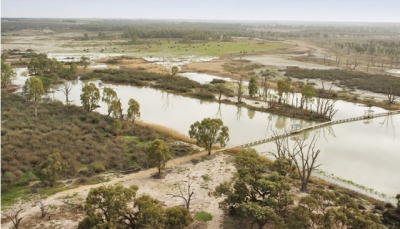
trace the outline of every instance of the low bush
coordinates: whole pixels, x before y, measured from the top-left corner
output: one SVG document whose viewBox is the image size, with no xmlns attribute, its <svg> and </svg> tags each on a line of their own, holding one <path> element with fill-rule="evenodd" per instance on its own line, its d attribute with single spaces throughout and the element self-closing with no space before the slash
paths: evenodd
<svg viewBox="0 0 400 229">
<path fill-rule="evenodd" d="M 196 221 L 201 221 L 205 222 L 213 220 L 212 219 L 212 215 L 209 213 L 205 212 L 201 211 L 203 212 L 200 212 L 196 214 L 195 213 L 194 219 L 198 220 Z"/>
<path fill-rule="evenodd" d="M 324 70 L 292 68 L 288 68 L 286 71 L 286 76 L 302 79 L 319 79 L 331 81 L 339 81 L 340 86 L 357 89 L 366 90 L 377 93 L 381 93 L 385 94 L 388 92 L 388 88 L 392 87 L 396 95 L 400 97 L 400 78 L 388 75 L 384 75 L 372 74 L 362 72 L 345 70 L 334 69 L 328 70 Z"/>
</svg>

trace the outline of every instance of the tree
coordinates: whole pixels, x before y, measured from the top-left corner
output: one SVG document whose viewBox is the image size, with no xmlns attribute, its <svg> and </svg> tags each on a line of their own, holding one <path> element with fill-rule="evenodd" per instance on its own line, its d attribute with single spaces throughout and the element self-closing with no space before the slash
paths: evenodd
<svg viewBox="0 0 400 229">
<path fill-rule="evenodd" d="M 196 144 L 200 146 L 204 145 L 210 156 L 211 153 L 212 145 L 218 143 L 223 147 L 224 147 L 229 140 L 229 132 L 228 134 L 229 129 L 227 126 L 223 126 L 223 123 L 221 119 L 217 119 L 205 118 L 200 122 L 196 122 L 190 126 L 189 134 L 190 138 L 194 138 L 197 140 Z"/>
<path fill-rule="evenodd" d="M 282 80 L 279 80 L 277 83 L 278 88 L 279 102 L 280 104 L 281 102 L 281 101 L 283 94 L 288 94 L 290 87 L 289 89 L 289 85 L 286 81 Z"/>
<path fill-rule="evenodd" d="M 159 175 L 161 174 L 161 170 L 164 169 L 167 163 L 172 157 L 169 152 L 169 148 L 165 143 L 163 140 L 157 139 L 153 141 L 152 141 L 150 145 L 151 146 L 148 146 L 146 150 L 147 156 L 147 160 L 149 164 L 150 167 L 157 167 Z"/>
<path fill-rule="evenodd" d="M 91 189 L 86 199 L 85 210 L 87 215 L 83 220 L 79 222 L 78 229 L 106 228 L 161 228 L 182 229 L 191 223 L 191 215 L 187 209 L 180 207 L 174 207 L 163 209 L 159 201 L 145 194 L 140 197 L 136 198 L 136 194 L 139 186 L 133 185 L 127 188 L 120 184 L 110 186 L 102 186 Z"/>
<path fill-rule="evenodd" d="M 2 61 L 1 62 L 1 88 L 7 87 L 12 81 L 13 80 L 16 78 L 16 74 L 14 70 L 12 70 L 11 66 L 7 64 Z"/>
<path fill-rule="evenodd" d="M 393 104 L 395 100 L 398 96 L 396 97 L 395 91 L 394 91 L 392 86 L 390 86 L 387 91 L 387 95 L 389 103 L 392 104 Z"/>
<path fill-rule="evenodd" d="M 14 226 L 14 229 L 18 229 L 20 223 L 23 218 L 23 217 L 19 215 L 25 211 L 25 208 L 22 207 L 23 203 L 24 202 L 20 202 L 19 205 L 9 208 L 4 211 L 3 210 L 3 214 L 7 219 L 11 220 Z"/>
<path fill-rule="evenodd" d="M 41 198 L 41 196 L 39 193 L 36 199 L 35 204 L 37 204 L 41 212 L 41 218 L 44 218 L 50 209 L 50 207 L 47 203 L 46 205 L 46 200 Z"/>
<path fill-rule="evenodd" d="M 33 77 L 28 79 L 27 79 L 24 86 L 23 87 L 23 93 L 27 101 L 31 101 L 34 103 L 35 111 L 35 115 L 37 118 L 37 110 L 40 102 L 45 92 L 43 86 L 42 81 L 37 77 Z"/>
<path fill-rule="evenodd" d="M 140 106 L 138 102 L 132 98 L 128 101 L 128 105 L 127 118 L 128 120 L 132 120 L 134 123 L 135 118 L 139 118 L 140 116 Z"/>
<path fill-rule="evenodd" d="M 310 195 L 305 196 L 300 199 L 297 207 L 294 208 L 292 214 L 287 219 L 287 225 L 290 229 L 305 228 L 386 228 L 381 224 L 379 217 L 366 211 L 360 211 L 355 201 L 346 194 L 337 197 L 334 192 L 317 189 L 311 191 Z"/>
<path fill-rule="evenodd" d="M 193 220 L 190 213 L 188 209 L 178 206 L 174 206 L 176 207 L 171 207 L 166 209 L 165 212 L 166 220 L 165 224 L 165 228 L 172 229 L 182 229 L 189 225 Z"/>
<path fill-rule="evenodd" d="M 271 75 L 269 71 L 270 70 L 264 70 L 266 71 L 261 71 L 261 76 L 263 79 L 262 81 L 263 93 L 262 93 L 265 98 L 267 98 L 268 94 L 269 85 L 268 80 L 270 75 Z"/>
<path fill-rule="evenodd" d="M 38 59 L 34 57 L 34 58 L 31 59 L 29 63 L 27 68 L 30 75 L 35 75 L 39 73 L 37 72 L 41 69 L 41 65 Z"/>
<path fill-rule="evenodd" d="M 122 105 L 120 101 L 120 99 L 116 99 L 112 101 L 111 106 L 112 115 L 114 118 L 118 118 L 122 120 L 123 118 L 123 112 Z"/>
<path fill-rule="evenodd" d="M 71 63 L 70 67 L 70 71 L 73 71 L 71 72 L 76 73 L 77 72 L 77 68 L 78 68 L 76 63 Z"/>
<path fill-rule="evenodd" d="M 256 95 L 258 91 L 258 87 L 257 82 L 255 78 L 256 77 L 251 77 L 251 79 L 250 79 L 248 88 L 249 92 L 249 96 L 252 98 Z"/>
<path fill-rule="evenodd" d="M 128 211 L 128 204 L 132 202 L 136 196 L 138 186 L 132 184 L 129 188 L 125 188 L 122 184 L 116 184 L 118 185 L 100 186 L 100 187 L 91 189 L 86 199 L 85 207 L 84 208 L 86 212 L 87 216 L 79 223 L 78 228 L 84 229 L 89 228 L 93 228 L 95 225 L 98 228 L 113 228 L 127 215 Z"/>
<path fill-rule="evenodd" d="M 176 76 L 177 72 L 178 74 L 179 68 L 177 66 L 173 66 L 171 70 L 172 72 L 172 76 Z"/>
<path fill-rule="evenodd" d="M 138 213 L 135 214 L 137 215 L 141 214 L 140 215 L 135 217 L 137 219 L 136 226 L 137 227 L 130 227 L 133 228 L 164 228 L 165 221 L 165 217 L 164 212 L 160 203 L 157 199 L 155 199 L 148 195 L 144 195 L 134 200 L 134 207 L 138 209 Z"/>
<path fill-rule="evenodd" d="M 307 110 L 307 108 L 309 103 L 312 102 L 313 97 L 317 96 L 314 88 L 312 85 L 305 85 L 302 89 L 301 95 L 302 93 L 301 102 L 301 108 L 303 108 L 304 102 Z"/>
<path fill-rule="evenodd" d="M 112 102 L 117 99 L 117 95 L 115 91 L 112 88 L 104 87 L 103 92 L 102 101 L 106 103 L 108 107 L 108 115 L 109 117 L 112 112 L 113 111 Z"/>
<path fill-rule="evenodd" d="M 46 160 L 40 164 L 40 172 L 42 180 L 43 181 L 47 183 L 52 187 L 53 187 L 57 180 L 61 177 L 67 172 L 69 168 L 69 164 L 61 158 L 61 156 L 58 152 L 48 155 L 46 159 Z"/>
<path fill-rule="evenodd" d="M 64 82 L 61 88 L 61 90 L 64 94 L 66 97 L 66 104 L 69 104 L 69 99 L 68 99 L 70 92 L 71 94 L 72 88 L 72 84 L 68 82 Z"/>
<path fill-rule="evenodd" d="M 85 84 L 82 89 L 82 93 L 80 96 L 80 98 L 84 108 L 88 111 L 90 112 L 99 107 L 98 105 L 100 98 L 100 92 L 98 88 L 96 87 L 94 83 L 88 83 L 90 84 Z"/>
<path fill-rule="evenodd" d="M 314 134 L 309 143 L 305 135 L 300 137 L 298 136 L 291 138 L 294 142 L 292 147 L 289 141 L 289 137 L 282 138 L 278 138 L 281 134 L 274 132 L 274 136 L 275 138 L 274 142 L 277 148 L 276 152 L 272 154 L 277 158 L 282 157 L 289 159 L 291 163 L 295 166 L 298 175 L 301 181 L 301 191 L 306 193 L 308 183 L 312 172 L 320 166 L 315 163 L 320 152 L 320 150 L 315 150 L 315 145 L 317 141 L 317 136 L 318 135 Z"/>
<path fill-rule="evenodd" d="M 240 76 L 238 80 L 236 81 L 237 87 L 237 98 L 238 96 L 237 100 L 239 104 L 240 103 L 242 102 L 243 93 L 244 95 L 243 87 L 245 75 L 241 74 L 240 75 Z"/>
<path fill-rule="evenodd" d="M 221 99 L 223 94 L 229 94 L 230 90 L 231 89 L 226 88 L 223 84 L 217 84 L 216 83 L 215 88 L 218 94 L 218 102 L 221 103 Z"/>
<path fill-rule="evenodd" d="M 172 194 L 170 193 L 166 195 L 170 195 L 173 197 L 177 197 L 181 198 L 185 201 L 185 205 L 186 209 L 190 210 L 190 203 L 192 199 L 193 201 L 194 192 L 191 188 L 192 184 L 193 181 L 190 180 L 190 176 L 188 174 L 188 179 L 186 183 L 187 188 L 186 189 L 182 188 L 180 183 L 178 184 L 179 194 Z"/>
<path fill-rule="evenodd" d="M 258 224 L 259 228 L 263 228 L 265 224 L 272 221 L 279 225 L 289 213 L 288 208 L 293 202 L 293 198 L 289 193 L 291 185 L 287 179 L 276 172 L 268 173 L 266 172 L 271 169 L 271 164 L 265 160 L 254 150 L 243 150 L 234 159 L 235 165 L 237 172 L 232 181 L 226 182 L 216 187 L 212 195 L 217 196 L 226 195 L 226 199 L 219 205 L 224 208 L 228 208 L 232 213 L 249 220 L 254 224 Z"/>
<path fill-rule="evenodd" d="M 81 64 L 83 65 L 84 69 L 85 72 L 87 68 L 90 64 L 90 58 L 85 56 L 82 56 L 81 59 Z"/>
<path fill-rule="evenodd" d="M 7 52 L 3 52 L 1 55 L 1 61 L 6 61 L 6 60 L 8 57 L 8 53 Z"/>
</svg>

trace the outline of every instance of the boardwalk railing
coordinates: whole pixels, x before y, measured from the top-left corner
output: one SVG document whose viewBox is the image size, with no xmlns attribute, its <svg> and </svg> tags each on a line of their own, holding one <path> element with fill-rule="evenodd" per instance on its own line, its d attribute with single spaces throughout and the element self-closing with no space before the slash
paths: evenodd
<svg viewBox="0 0 400 229">
<path fill-rule="evenodd" d="M 237 148 L 241 148 L 248 147 L 265 143 L 273 141 L 277 139 L 286 137 L 308 130 L 316 129 L 331 125 L 357 121 L 367 119 L 371 119 L 379 117 L 392 115 L 399 114 L 400 114 L 400 110 L 395 110 L 397 111 L 392 111 L 376 114 L 374 115 L 362 116 L 351 118 L 326 122 L 303 128 L 294 130 L 288 133 L 284 133 L 284 134 L 254 141 L 251 142 L 238 145 L 222 148 L 216 151 L 223 151 L 228 149 Z"/>
</svg>

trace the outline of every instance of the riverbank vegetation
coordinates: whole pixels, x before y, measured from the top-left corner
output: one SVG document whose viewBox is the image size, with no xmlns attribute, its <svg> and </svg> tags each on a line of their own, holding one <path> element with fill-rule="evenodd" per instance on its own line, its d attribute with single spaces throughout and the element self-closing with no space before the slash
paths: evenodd
<svg viewBox="0 0 400 229">
<path fill-rule="evenodd" d="M 293 68 L 286 68 L 286 75 L 294 78 L 303 79 L 320 79 L 324 81 L 329 81 L 337 83 L 339 86 L 351 89 L 367 90 L 372 92 L 384 94 L 388 94 L 391 88 L 394 89 L 392 93 L 396 96 L 400 96 L 400 78 L 388 75 L 376 74 L 370 74 L 361 72 L 335 69 L 331 70 L 324 70 Z"/>
<path fill-rule="evenodd" d="M 72 179 L 80 177 L 85 182 L 89 182 L 94 175 L 106 171 L 113 171 L 124 170 L 137 167 L 147 167 L 146 148 L 149 142 L 158 138 L 167 141 L 173 156 L 181 156 L 194 151 L 189 147 L 185 147 L 182 153 L 180 145 L 173 146 L 169 144 L 177 139 L 186 140 L 188 137 L 183 137 L 176 133 L 160 128 L 156 130 L 142 124 L 135 125 L 131 122 L 122 120 L 120 126 L 115 125 L 114 119 L 94 112 L 88 112 L 78 106 L 64 105 L 60 102 L 49 101 L 41 103 L 37 111 L 37 117 L 34 116 L 33 104 L 28 103 L 20 96 L 2 91 L 1 112 L 2 125 L 1 129 L 2 141 L 2 164 L 1 168 L 2 178 L 2 204 L 10 204 L 15 197 L 6 194 L 9 192 L 13 192 L 20 187 L 25 187 L 32 181 L 45 179 L 41 165 L 50 154 L 59 153 L 63 161 L 68 164 L 67 169 L 60 175 L 60 179 Z M 6 200 L 9 196 L 12 200 Z"/>
</svg>

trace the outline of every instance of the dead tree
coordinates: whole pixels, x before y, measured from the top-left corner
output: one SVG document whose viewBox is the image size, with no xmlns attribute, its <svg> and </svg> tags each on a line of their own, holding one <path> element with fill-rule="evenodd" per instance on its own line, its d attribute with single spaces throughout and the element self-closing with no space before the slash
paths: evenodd
<svg viewBox="0 0 400 229">
<path fill-rule="evenodd" d="M 389 103 L 392 104 L 393 104 L 395 99 L 397 98 L 394 91 L 393 92 L 393 88 L 391 85 L 388 89 L 388 93 L 387 94 Z"/>
<path fill-rule="evenodd" d="M 193 182 L 193 181 L 190 180 L 190 176 L 188 174 L 188 179 L 186 183 L 187 185 L 187 189 L 182 189 L 181 184 L 178 184 L 178 186 L 179 194 L 173 194 L 169 193 L 166 195 L 169 195 L 173 197 L 177 197 L 182 198 L 185 202 L 185 206 L 189 211 L 190 209 L 190 203 L 194 198 L 194 194 L 195 194 L 191 187 Z"/>
<path fill-rule="evenodd" d="M 357 58 L 354 62 L 354 65 L 353 70 L 357 69 L 355 68 L 361 63 L 359 62 L 358 62 Z"/>
<path fill-rule="evenodd" d="M 269 85 L 268 81 L 270 74 L 269 70 L 265 70 L 265 71 L 261 73 L 262 78 L 263 78 L 262 82 L 263 92 L 263 96 L 265 99 L 268 95 Z"/>
<path fill-rule="evenodd" d="M 315 163 L 320 152 L 320 150 L 315 150 L 315 146 L 317 139 L 317 135 L 315 134 L 311 137 L 311 141 L 307 142 L 306 136 L 296 136 L 291 139 L 295 142 L 293 143 L 289 142 L 289 137 L 283 137 L 283 140 L 277 136 L 283 136 L 278 133 L 274 131 L 274 142 L 277 147 L 276 155 L 282 155 L 288 159 L 295 167 L 297 171 L 299 177 L 301 181 L 301 192 L 307 192 L 307 186 L 312 172 L 320 166 Z M 289 136 L 288 131 L 285 131 L 286 135 Z"/>
<path fill-rule="evenodd" d="M 68 82 L 65 82 L 62 86 L 61 90 L 64 94 L 66 97 L 66 103 L 68 106 L 69 102 L 69 98 L 68 100 L 69 95 L 72 90 L 72 84 Z"/>
<path fill-rule="evenodd" d="M 316 165 L 316 160 L 321 150 L 315 150 L 315 145 L 317 139 L 315 134 L 311 139 L 310 143 L 306 143 L 307 138 L 303 137 L 298 137 L 294 138 L 295 142 L 294 144 L 293 151 L 289 151 L 289 157 L 293 162 L 296 168 L 301 181 L 301 189 L 299 189 L 303 192 L 307 192 L 307 186 L 312 172 L 321 165 Z"/>
<path fill-rule="evenodd" d="M 349 59 L 347 59 L 346 62 L 346 68 L 350 68 L 351 67 L 351 63 Z"/>
<path fill-rule="evenodd" d="M 41 211 L 41 217 L 44 218 L 48 212 L 49 210 L 49 205 L 46 204 L 46 200 L 41 198 L 40 194 L 38 194 L 38 196 L 35 202 L 39 207 Z"/>
<path fill-rule="evenodd" d="M 20 223 L 23 218 L 23 217 L 19 215 L 26 210 L 22 207 L 23 202 L 20 202 L 20 204 L 4 211 L 3 214 L 7 219 L 11 220 L 13 224 L 15 229 L 18 229 Z"/>
<path fill-rule="evenodd" d="M 238 103 L 241 103 L 242 102 L 242 98 L 244 93 L 243 87 L 244 79 L 245 78 L 244 74 L 240 74 L 240 76 L 236 83 L 237 85 L 237 91 Z"/>
</svg>

